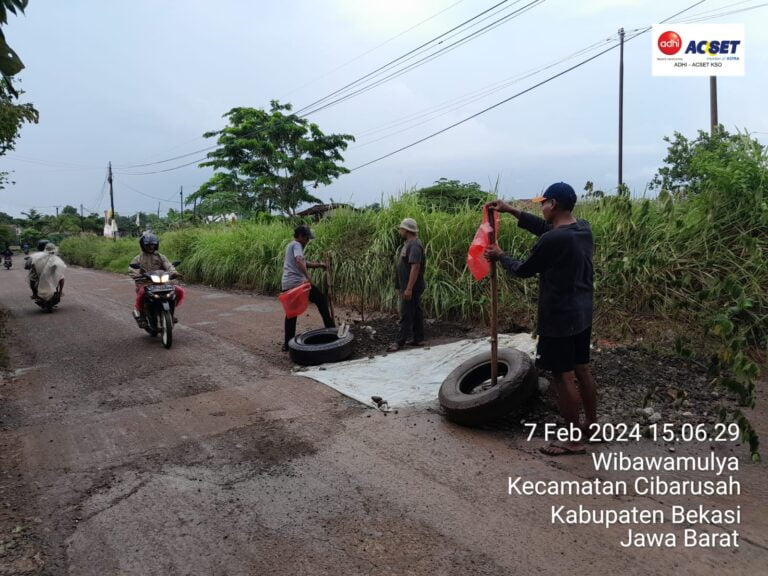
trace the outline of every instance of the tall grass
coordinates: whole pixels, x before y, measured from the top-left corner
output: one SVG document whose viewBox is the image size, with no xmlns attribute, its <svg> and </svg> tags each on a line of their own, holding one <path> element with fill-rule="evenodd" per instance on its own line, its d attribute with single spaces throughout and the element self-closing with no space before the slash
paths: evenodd
<svg viewBox="0 0 768 576">
<path fill-rule="evenodd" d="M 595 285 L 597 306 L 609 315 L 619 313 L 631 318 L 646 316 L 699 319 L 717 312 L 730 300 L 733 290 L 722 292 L 724 278 L 730 278 L 750 302 L 749 315 L 754 336 L 763 340 L 768 332 L 768 235 L 758 219 L 746 226 L 741 211 L 718 205 L 713 191 L 685 201 L 667 197 L 633 200 L 623 195 L 579 202 L 575 215 L 591 222 L 595 240 Z M 434 211 L 419 204 L 415 197 L 406 194 L 379 211 L 339 210 L 313 227 L 316 238 L 307 248 L 307 258 L 320 260 L 329 254 L 333 262 L 335 294 L 340 301 L 363 312 L 396 309 L 395 266 L 398 250 L 402 243 L 397 231 L 398 222 L 406 216 L 416 218 L 427 253 L 425 308 L 431 317 L 483 321 L 489 308 L 487 282 L 474 282 L 465 265 L 468 246 L 481 219 L 478 211 L 466 209 L 452 214 Z M 292 224 L 283 221 L 182 229 L 161 235 L 161 251 L 172 259 L 181 259 L 186 280 L 221 287 L 233 286 L 273 295 L 280 290 L 284 248 L 292 238 Z M 122 272 L 139 249 L 136 239 L 107 240 L 94 237 L 71 237 L 62 242 L 61 251 L 72 263 Z M 535 313 L 537 281 L 504 278 L 500 295 L 501 310 L 509 322 L 530 323 Z M 523 257 L 536 239 L 517 227 L 515 219 L 504 214 L 499 232 L 499 244 L 506 252 Z M 314 271 L 317 282 L 322 282 L 321 272 Z"/>
</svg>

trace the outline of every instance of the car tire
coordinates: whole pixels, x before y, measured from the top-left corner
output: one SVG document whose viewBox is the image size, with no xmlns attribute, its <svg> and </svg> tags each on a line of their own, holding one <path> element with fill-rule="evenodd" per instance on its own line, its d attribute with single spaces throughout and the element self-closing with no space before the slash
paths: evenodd
<svg viewBox="0 0 768 576">
<path fill-rule="evenodd" d="M 459 424 L 467 426 L 480 426 L 491 423 L 505 416 L 524 403 L 537 391 L 538 375 L 532 359 L 526 354 L 516 349 L 504 348 L 498 350 L 498 377 L 496 386 L 490 386 L 491 360 L 490 351 L 475 356 L 454 369 L 442 383 L 439 393 L 439 401 L 448 419 Z"/>
<path fill-rule="evenodd" d="M 289 343 L 289 355 L 293 362 L 300 365 L 316 365 L 341 361 L 350 357 L 354 349 L 354 336 L 350 331 L 343 338 L 338 338 L 338 329 L 334 327 L 312 330 L 296 336 Z"/>
</svg>

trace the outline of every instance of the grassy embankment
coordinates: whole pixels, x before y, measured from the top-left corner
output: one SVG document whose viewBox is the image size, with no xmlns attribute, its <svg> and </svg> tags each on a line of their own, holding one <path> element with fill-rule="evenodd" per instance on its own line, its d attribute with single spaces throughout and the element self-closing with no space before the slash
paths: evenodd
<svg viewBox="0 0 768 576">
<path fill-rule="evenodd" d="M 597 328 L 615 334 L 617 326 L 626 332 L 647 321 L 670 319 L 702 333 L 712 319 L 734 306 L 746 307 L 741 314 L 753 341 L 763 341 L 768 330 L 768 261 L 768 239 L 752 224 L 726 212 L 714 198 L 703 195 L 678 202 L 669 197 L 651 200 L 631 200 L 625 197 L 612 197 L 580 202 L 576 216 L 591 221 L 595 239 L 595 288 L 598 313 Z M 451 214 L 431 211 L 408 197 L 393 201 L 381 212 L 339 211 L 313 228 L 317 238 L 308 247 L 308 258 L 330 254 L 334 262 L 336 298 L 361 311 L 393 310 L 396 303 L 394 284 L 394 261 L 399 243 L 396 225 L 405 215 L 417 218 L 428 253 L 426 308 L 429 316 L 465 320 L 484 320 L 488 309 L 487 282 L 474 282 L 465 267 L 466 251 L 481 218 L 477 209 Z M 243 222 L 236 225 L 189 228 L 162 235 L 162 253 L 181 261 L 186 280 L 221 287 L 237 287 L 274 295 L 279 291 L 284 247 L 291 238 L 292 227 L 288 222 L 254 223 Z M 115 242 L 94 237 L 71 237 L 62 242 L 61 251 L 70 263 L 123 273 L 138 250 L 137 239 L 123 239 Z M 502 315 L 510 322 L 532 325 L 536 303 L 536 281 L 505 278 L 500 294 Z M 510 254 L 523 256 L 536 239 L 518 228 L 512 216 L 503 216 L 498 243 Z"/>
</svg>

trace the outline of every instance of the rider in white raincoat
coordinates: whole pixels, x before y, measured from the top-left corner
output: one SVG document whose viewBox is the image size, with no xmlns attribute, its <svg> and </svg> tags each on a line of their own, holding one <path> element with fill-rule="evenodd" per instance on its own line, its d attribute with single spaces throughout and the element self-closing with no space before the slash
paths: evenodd
<svg viewBox="0 0 768 576">
<path fill-rule="evenodd" d="M 66 266 L 64 262 L 57 254 L 57 248 L 53 243 L 48 243 L 45 248 L 44 253 L 33 261 L 32 265 L 38 277 L 38 282 L 37 293 L 38 297 L 44 300 L 50 300 L 58 288 L 60 292 L 60 296 L 63 295 L 64 273 Z"/>
</svg>

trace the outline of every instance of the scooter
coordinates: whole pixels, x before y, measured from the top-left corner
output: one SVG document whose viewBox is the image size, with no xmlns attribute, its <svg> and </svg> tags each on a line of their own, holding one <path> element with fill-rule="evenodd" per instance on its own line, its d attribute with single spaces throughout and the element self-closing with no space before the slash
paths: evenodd
<svg viewBox="0 0 768 576">
<path fill-rule="evenodd" d="M 176 302 L 176 294 L 174 285 L 170 284 L 170 279 L 178 277 L 178 274 L 171 275 L 167 271 L 161 270 L 147 272 L 141 269 L 139 264 L 129 264 L 131 268 L 141 272 L 141 276 L 135 279 L 136 283 L 141 283 L 145 284 L 143 299 L 143 315 L 134 310 L 134 317 L 139 327 L 155 338 L 160 333 L 163 346 L 167 349 L 171 348 L 173 339 L 174 314 Z M 178 266 L 180 262 L 172 262 L 173 266 Z"/>
<path fill-rule="evenodd" d="M 12 257 L 10 256 L 5 256 L 4 259 L 3 265 L 6 270 L 7 270 L 11 269 L 12 265 Z"/>
</svg>

